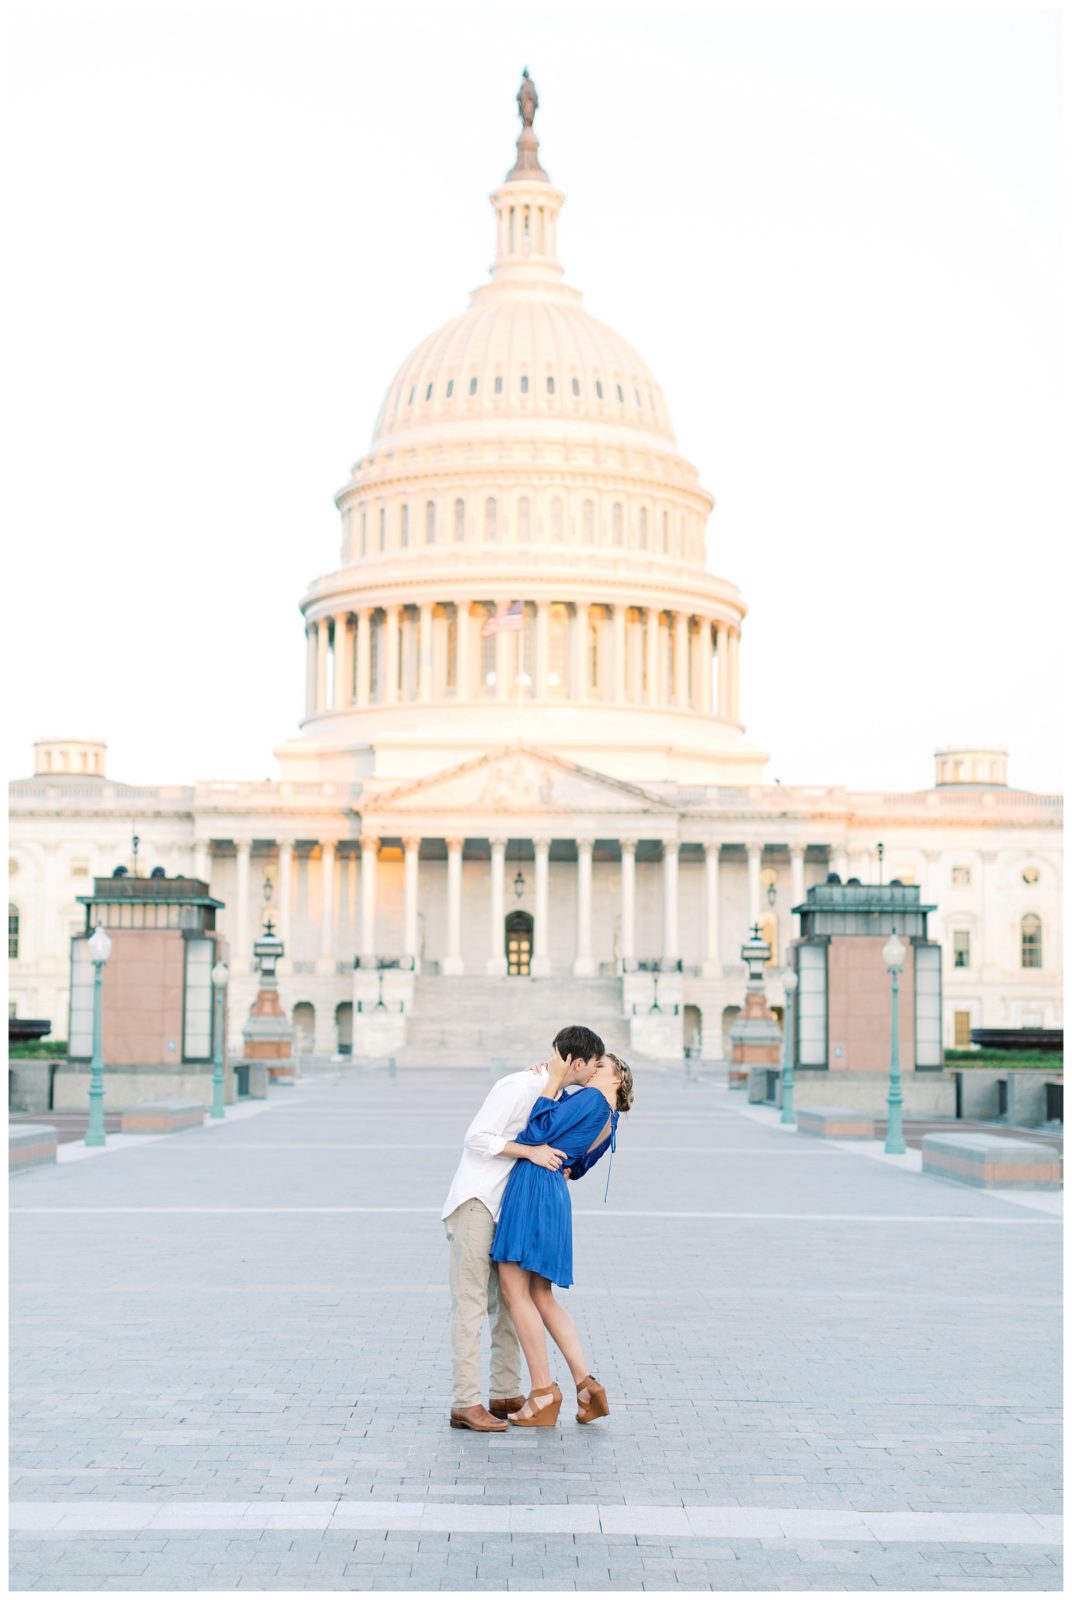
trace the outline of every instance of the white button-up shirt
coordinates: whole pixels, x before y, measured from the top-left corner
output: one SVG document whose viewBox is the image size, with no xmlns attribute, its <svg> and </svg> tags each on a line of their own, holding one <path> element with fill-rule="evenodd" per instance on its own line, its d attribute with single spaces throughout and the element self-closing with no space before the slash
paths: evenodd
<svg viewBox="0 0 1072 1600">
<path fill-rule="evenodd" d="M 478 1198 L 497 1220 L 507 1181 L 516 1159 L 502 1156 L 501 1151 L 526 1125 L 536 1099 L 544 1093 L 549 1074 L 546 1069 L 537 1074 L 527 1070 L 505 1075 L 495 1083 L 466 1132 L 462 1155 L 441 1214 L 444 1219 L 469 1198 Z"/>
</svg>

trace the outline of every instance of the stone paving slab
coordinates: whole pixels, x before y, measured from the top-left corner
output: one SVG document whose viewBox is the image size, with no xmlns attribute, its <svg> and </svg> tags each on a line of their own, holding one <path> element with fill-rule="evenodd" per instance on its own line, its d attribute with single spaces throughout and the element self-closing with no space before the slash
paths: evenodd
<svg viewBox="0 0 1072 1600">
<path fill-rule="evenodd" d="M 479 1072 L 406 1073 L 393 1080 L 359 1070 L 287 1089 L 247 1116 L 103 1158 L 20 1175 L 12 1187 L 12 1492 L 18 1518 L 40 1514 L 42 1525 L 12 1532 L 15 1588 L 581 1588 L 1059 1588 L 1053 1517 L 1059 1512 L 1059 1224 L 1050 1216 L 801 1139 L 747 1117 L 718 1085 L 645 1077 L 623 1128 L 605 1207 L 605 1165 L 575 1188 L 577 1285 L 567 1296 L 594 1368 L 611 1393 L 612 1417 L 591 1427 L 483 1437 L 450 1431 L 446 1251 L 438 1214 L 465 1127 L 490 1080 Z M 130 1529 L 131 1505 L 175 1523 Z M 371 1528 L 385 1505 L 417 1526 Z M 256 1507 L 231 1528 L 221 1506 Z M 89 1528 L 48 1521 L 59 1505 Z"/>
</svg>

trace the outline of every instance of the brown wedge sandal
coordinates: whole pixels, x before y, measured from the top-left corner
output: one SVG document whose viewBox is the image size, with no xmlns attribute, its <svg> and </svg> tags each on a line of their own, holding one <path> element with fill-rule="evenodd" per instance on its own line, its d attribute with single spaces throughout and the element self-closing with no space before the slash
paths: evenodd
<svg viewBox="0 0 1072 1600">
<path fill-rule="evenodd" d="M 540 1408 L 530 1417 L 524 1417 L 519 1414 L 510 1414 L 506 1420 L 512 1425 L 519 1427 L 541 1427 L 550 1428 L 556 1425 L 562 1402 L 562 1395 L 557 1383 L 552 1382 L 549 1386 L 534 1388 L 528 1397 L 530 1401 L 536 1396 L 549 1395 L 554 1396 L 550 1404 Z"/>
<path fill-rule="evenodd" d="M 609 1406 L 605 1388 L 589 1374 L 577 1385 L 578 1397 L 578 1409 L 576 1419 L 578 1423 L 587 1423 L 609 1415 Z M 589 1396 L 587 1404 L 579 1399 L 581 1389 L 587 1389 Z"/>
</svg>

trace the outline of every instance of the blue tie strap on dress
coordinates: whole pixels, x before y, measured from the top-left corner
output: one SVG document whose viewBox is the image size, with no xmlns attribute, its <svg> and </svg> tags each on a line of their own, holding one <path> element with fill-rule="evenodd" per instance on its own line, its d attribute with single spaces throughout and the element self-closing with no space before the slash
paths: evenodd
<svg viewBox="0 0 1072 1600">
<path fill-rule="evenodd" d="M 511 1170 L 489 1256 L 497 1262 L 515 1262 L 565 1289 L 572 1284 L 572 1207 L 561 1169 L 555 1172 L 520 1159 Z M 557 1102 L 542 1096 L 536 1101 L 525 1129 L 517 1135 L 517 1142 L 531 1145 L 548 1144 L 565 1153 L 564 1167 L 570 1167 L 572 1177 L 580 1176 L 613 1144 L 618 1112 L 609 1112 L 607 1100 L 598 1089 L 584 1088 Z M 608 1121 L 611 1117 L 611 1135 L 594 1148 L 590 1148 Z"/>
</svg>

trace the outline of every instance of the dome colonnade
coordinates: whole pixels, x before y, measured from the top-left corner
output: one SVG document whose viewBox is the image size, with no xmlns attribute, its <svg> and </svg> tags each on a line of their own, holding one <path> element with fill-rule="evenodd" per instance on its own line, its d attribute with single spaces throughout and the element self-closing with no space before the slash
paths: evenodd
<svg viewBox="0 0 1072 1600">
<path fill-rule="evenodd" d="M 402 580 L 395 587 L 399 598 L 335 610 L 329 599 L 307 621 L 306 720 L 333 712 L 389 707 L 407 702 L 459 703 L 477 700 L 590 701 L 713 715 L 739 725 L 739 629 L 726 618 L 658 608 L 636 596 L 592 604 L 582 597 L 522 600 L 521 627 L 487 631 L 495 618 L 505 616 L 514 597 L 425 599 L 414 596 L 413 585 Z"/>
</svg>

